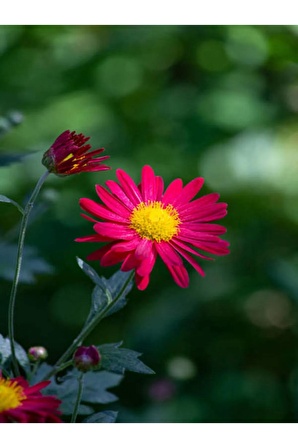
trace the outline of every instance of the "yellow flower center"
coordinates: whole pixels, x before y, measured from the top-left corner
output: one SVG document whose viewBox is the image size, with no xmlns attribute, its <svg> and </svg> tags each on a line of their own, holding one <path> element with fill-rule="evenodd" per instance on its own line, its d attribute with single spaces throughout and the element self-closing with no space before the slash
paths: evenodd
<svg viewBox="0 0 298 448">
<path fill-rule="evenodd" d="M 0 412 L 6 411 L 18 407 L 21 403 L 26 397 L 23 392 L 23 388 L 16 381 L 2 378 L 0 378 Z"/>
<path fill-rule="evenodd" d="M 156 242 L 169 241 L 179 233 L 179 226 L 180 222 L 179 215 L 176 209 L 171 205 L 164 206 L 164 204 L 159 201 L 149 201 L 145 203 L 142 202 L 135 207 L 130 217 L 130 228 L 134 229 L 138 233 L 141 238 L 145 238 Z"/>
</svg>

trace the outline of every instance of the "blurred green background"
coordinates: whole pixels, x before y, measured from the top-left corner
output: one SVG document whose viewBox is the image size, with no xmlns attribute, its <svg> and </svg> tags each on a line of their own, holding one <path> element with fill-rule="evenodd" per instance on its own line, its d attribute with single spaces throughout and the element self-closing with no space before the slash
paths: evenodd
<svg viewBox="0 0 298 448">
<path fill-rule="evenodd" d="M 149 286 L 144 293 L 133 289 L 128 306 L 103 322 L 86 342 L 99 344 L 124 340 L 124 346 L 144 353 L 142 360 L 158 373 L 153 377 L 128 373 L 115 392 L 121 400 L 107 407 L 118 410 L 120 422 L 296 422 L 298 418 L 298 242 L 298 26 L 0 26 L 0 162 L 5 163 L 8 155 L 25 154 L 23 162 L 0 167 L 0 193 L 23 203 L 44 169 L 41 163 L 42 154 L 62 131 L 68 129 L 90 135 L 93 148 L 104 146 L 111 157 L 112 172 L 88 173 L 65 178 L 50 176 L 42 190 L 27 236 L 27 251 L 16 311 L 16 338 L 24 346 L 45 345 L 53 363 L 77 334 L 87 314 L 93 284 L 76 265 L 75 255 L 84 259 L 97 245 L 74 243 L 76 237 L 92 233 L 90 223 L 80 217 L 79 197 L 97 198 L 93 186 L 115 176 L 115 168 L 122 167 L 138 182 L 143 164 L 150 164 L 167 184 L 177 176 L 186 182 L 199 175 L 206 178 L 203 194 L 218 190 L 222 201 L 229 202 L 229 214 L 221 223 L 229 229 L 226 238 L 231 244 L 231 255 L 201 263 L 207 274 L 204 279 L 190 269 L 190 287 L 184 291 L 176 285 L 161 262 L 155 266 Z M 19 214 L 12 205 L 2 204 L 0 224 L 0 333 L 7 334 L 7 311 Z M 98 263 L 91 263 L 102 274 L 109 277 L 116 269 L 99 269 Z"/>
</svg>

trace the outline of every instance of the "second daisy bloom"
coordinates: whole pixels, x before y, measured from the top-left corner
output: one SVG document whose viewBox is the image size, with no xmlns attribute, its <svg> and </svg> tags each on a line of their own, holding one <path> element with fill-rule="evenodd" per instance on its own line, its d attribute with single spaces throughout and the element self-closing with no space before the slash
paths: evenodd
<svg viewBox="0 0 298 448">
<path fill-rule="evenodd" d="M 211 259 L 199 251 L 220 255 L 225 255 L 229 253 L 228 247 L 229 243 L 223 240 L 218 236 L 226 232 L 226 228 L 217 224 L 209 223 L 222 218 L 227 214 L 227 203 L 218 203 L 219 194 L 213 193 L 201 197 L 192 201 L 203 185 L 204 178 L 196 178 L 183 187 L 182 179 L 175 179 L 164 192 L 163 178 L 155 175 L 153 169 L 147 165 L 142 168 L 141 184 L 137 186 L 130 176 L 125 171 L 118 169 L 116 172 L 119 183 L 110 180 L 105 183 L 110 191 L 96 184 L 96 191 L 103 204 L 84 197 L 80 201 L 81 208 L 96 218 L 82 214 L 86 219 L 95 222 L 93 228 L 96 233 L 90 236 L 77 238 L 77 242 L 103 242 L 107 244 L 89 255 L 88 260 L 100 260 L 101 266 L 109 266 L 121 262 L 121 271 L 127 271 L 135 269 L 135 278 L 138 289 L 143 290 L 148 286 L 150 275 L 158 254 L 169 270 L 175 282 L 181 287 L 186 288 L 189 283 L 188 273 L 183 263 L 182 257 L 195 268 L 199 274 L 204 275 L 204 271 L 192 255 L 205 259 Z"/>
</svg>

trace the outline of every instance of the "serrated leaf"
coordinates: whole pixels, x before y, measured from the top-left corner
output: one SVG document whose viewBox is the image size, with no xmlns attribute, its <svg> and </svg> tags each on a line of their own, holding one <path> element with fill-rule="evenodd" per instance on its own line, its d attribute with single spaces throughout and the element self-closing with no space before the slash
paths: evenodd
<svg viewBox="0 0 298 448">
<path fill-rule="evenodd" d="M 114 343 L 101 345 L 97 347 L 102 357 L 100 367 L 106 370 L 117 373 L 124 374 L 125 370 L 146 374 L 154 374 L 155 372 L 147 366 L 139 359 L 138 359 L 141 354 L 135 351 L 125 348 L 121 348 L 122 342 Z"/>
<path fill-rule="evenodd" d="M 97 318 L 98 314 L 102 312 L 107 308 L 107 311 L 103 317 L 108 316 L 116 312 L 126 305 L 126 297 L 133 285 L 131 280 L 125 287 L 125 285 L 130 277 L 131 273 L 127 272 L 118 271 L 108 279 L 102 276 L 99 276 L 94 269 L 81 259 L 77 257 L 77 261 L 80 267 L 84 272 L 95 284 L 92 294 L 91 305 L 90 312 L 84 325 L 88 325 Z M 110 309 L 108 308 L 117 297 L 117 302 Z"/>
<path fill-rule="evenodd" d="M 24 211 L 23 208 L 15 201 L 3 195 L 0 195 L 0 202 L 3 202 L 13 204 L 23 215 Z"/>
<path fill-rule="evenodd" d="M 82 421 L 82 423 L 114 423 L 116 420 L 118 413 L 119 412 L 107 410 L 109 411 L 104 411 L 96 413 L 93 414 Z"/>
<path fill-rule="evenodd" d="M 36 274 L 42 274 L 46 273 L 49 274 L 53 272 L 53 268 L 43 259 L 39 256 L 37 251 L 34 247 L 26 246 L 23 253 L 23 262 L 19 281 L 22 283 L 28 283 L 26 284 L 34 283 Z M 1 242 L 0 251 L 0 277 L 12 281 L 14 277 L 16 260 L 17 250 L 17 245 Z"/>
<path fill-rule="evenodd" d="M 11 369 L 10 368 L 11 362 L 11 350 L 9 338 L 4 338 L 1 334 L 0 336 L 0 366 L 7 370 Z M 20 365 L 27 373 L 30 372 L 30 363 L 28 358 L 26 352 L 20 344 L 16 343 L 15 344 L 15 352 L 17 360 Z"/>
<path fill-rule="evenodd" d="M 108 372 L 102 371 L 97 372 L 89 372 L 84 375 L 84 383 L 81 403 L 79 409 L 79 414 L 84 415 L 92 413 L 94 409 L 89 405 L 96 404 L 105 404 L 113 402 L 118 399 L 115 395 L 108 391 L 109 388 L 117 386 L 124 376 Z M 51 384 L 44 389 L 45 395 L 54 395 L 62 401 L 60 408 L 61 412 L 66 415 L 72 414 L 77 397 L 78 387 L 78 379 L 79 371 L 73 370 L 58 382 L 55 378 L 51 378 Z M 43 371 L 40 377 L 44 376 L 46 371 L 43 367 Z"/>
<path fill-rule="evenodd" d="M 81 259 L 78 257 L 76 257 L 77 262 L 79 266 L 83 271 L 96 285 L 103 286 L 101 282 L 101 279 L 93 268 Z"/>
</svg>

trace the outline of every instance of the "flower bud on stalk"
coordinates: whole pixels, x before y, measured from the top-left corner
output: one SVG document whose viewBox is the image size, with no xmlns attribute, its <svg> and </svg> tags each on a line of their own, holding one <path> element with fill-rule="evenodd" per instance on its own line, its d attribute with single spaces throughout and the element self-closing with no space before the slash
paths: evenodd
<svg viewBox="0 0 298 448">
<path fill-rule="evenodd" d="M 81 133 L 77 135 L 75 131 L 71 132 L 68 130 L 59 135 L 58 137 L 49 149 L 44 153 L 42 161 L 43 165 L 47 168 L 50 173 L 53 173 L 59 176 L 65 176 L 83 172 L 92 172 L 97 171 L 108 170 L 111 168 L 101 163 L 109 158 L 109 156 L 96 157 L 104 151 L 104 147 L 90 152 L 88 152 L 92 145 L 86 143 L 90 137 L 86 137 Z"/>
<path fill-rule="evenodd" d="M 34 362 L 44 360 L 48 357 L 48 353 L 46 349 L 44 347 L 40 346 L 33 346 L 35 347 L 31 347 L 28 351 L 28 356 L 30 360 Z"/>
<path fill-rule="evenodd" d="M 92 370 L 100 364 L 101 360 L 101 356 L 97 348 L 93 345 L 87 347 L 83 346 L 79 347 L 74 354 L 73 359 L 74 364 L 77 369 L 82 372 L 86 372 Z"/>
</svg>

